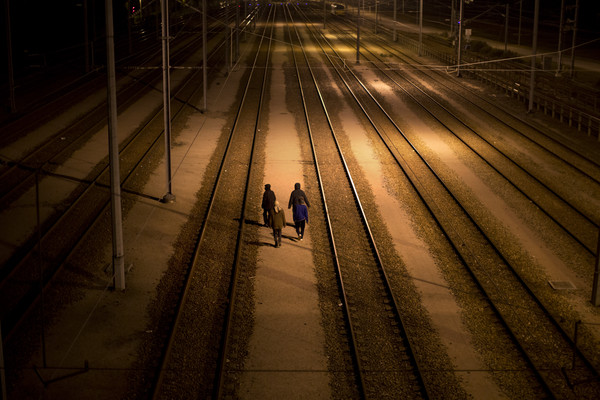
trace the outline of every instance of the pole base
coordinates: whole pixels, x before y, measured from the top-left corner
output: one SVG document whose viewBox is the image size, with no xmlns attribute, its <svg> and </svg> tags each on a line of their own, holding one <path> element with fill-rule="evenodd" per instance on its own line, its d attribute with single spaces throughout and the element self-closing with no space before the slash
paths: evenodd
<svg viewBox="0 0 600 400">
<path fill-rule="evenodd" d="M 168 193 L 163 196 L 163 197 L 160 201 L 160 202 L 165 203 L 174 203 L 176 200 L 176 196 L 171 193 Z"/>
</svg>

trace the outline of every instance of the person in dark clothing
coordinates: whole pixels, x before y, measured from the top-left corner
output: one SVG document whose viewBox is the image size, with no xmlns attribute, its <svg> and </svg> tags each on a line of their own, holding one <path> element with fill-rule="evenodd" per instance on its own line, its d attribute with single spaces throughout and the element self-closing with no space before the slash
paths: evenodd
<svg viewBox="0 0 600 400">
<path fill-rule="evenodd" d="M 304 235 L 305 225 L 308 221 L 308 212 L 307 207 L 304 203 L 304 199 L 300 198 L 297 205 L 295 207 L 293 213 L 293 218 L 297 235 L 300 240 L 302 240 Z"/>
<path fill-rule="evenodd" d="M 281 247 L 282 230 L 286 225 L 285 211 L 279 206 L 279 202 L 275 200 L 273 211 L 270 217 L 270 222 L 273 229 L 273 234 L 275 243 L 274 247 Z"/>
<path fill-rule="evenodd" d="M 269 222 L 270 220 L 270 216 L 272 215 L 274 206 L 276 199 L 275 193 L 271 189 L 271 184 L 265 184 L 265 190 L 263 194 L 262 205 L 264 226 L 269 228 L 270 224 Z"/>
<path fill-rule="evenodd" d="M 306 195 L 302 189 L 301 191 L 301 187 L 300 183 L 295 183 L 295 190 L 292 191 L 290 197 L 288 207 L 288 209 L 293 207 L 293 211 L 295 211 L 297 203 L 298 205 L 299 203 L 299 199 L 303 199 L 307 207 L 310 207 L 310 204 Z"/>
</svg>

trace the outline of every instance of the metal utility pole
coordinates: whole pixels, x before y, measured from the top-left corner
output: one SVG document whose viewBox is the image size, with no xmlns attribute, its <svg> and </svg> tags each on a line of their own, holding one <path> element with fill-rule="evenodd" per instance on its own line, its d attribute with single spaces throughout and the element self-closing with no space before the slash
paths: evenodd
<svg viewBox="0 0 600 400">
<path fill-rule="evenodd" d="M 203 8 L 202 17 L 202 35 L 203 57 L 203 83 L 204 111 L 208 110 L 207 109 L 207 61 L 207 4 L 207 0 L 202 0 L 202 10 Z"/>
<path fill-rule="evenodd" d="M 397 40 L 397 26 L 396 28 L 397 22 L 397 0 L 394 0 L 393 5 L 393 41 L 396 42 Z"/>
<path fill-rule="evenodd" d="M 175 197 L 172 193 L 171 183 L 171 156 L 170 152 L 171 132 L 171 127 L 170 120 L 171 116 L 170 105 L 170 85 L 169 36 L 169 13 L 168 0 L 161 0 L 162 12 L 162 45 L 163 67 L 163 92 L 164 126 L 165 148 L 166 182 L 167 192 L 160 201 L 167 203 L 171 203 L 175 201 Z"/>
<path fill-rule="evenodd" d="M 357 23 L 356 21 L 357 29 L 357 36 L 356 55 L 356 63 L 359 64 L 360 62 L 360 0 L 358 0 L 357 15 Z"/>
<path fill-rule="evenodd" d="M 598 234 L 598 243 L 597 247 L 594 273 L 593 282 L 592 293 L 592 297 L 591 301 L 594 306 L 599 306 L 600 304 L 600 246 L 600 231 Z"/>
<path fill-rule="evenodd" d="M 561 4 L 560 19 L 559 26 L 558 49 L 558 53 L 557 68 L 556 75 L 558 76 L 560 73 L 562 69 L 562 44 L 564 25 L 564 14 L 565 0 L 561 0 Z"/>
<path fill-rule="evenodd" d="M 463 9 L 463 1 L 465 0 L 460 0 L 459 16 L 458 25 L 458 44 L 457 65 L 457 77 L 461 76 L 460 72 L 460 68 L 462 51 L 462 31 Z"/>
<path fill-rule="evenodd" d="M 113 19 L 112 0 L 105 0 L 106 18 L 107 56 L 108 98 L 108 106 L 109 110 L 108 121 L 109 145 L 110 173 L 111 201 L 112 225 L 113 263 L 113 277 L 115 288 L 121 290 L 125 290 L 124 252 L 123 248 L 122 215 L 120 179 L 119 153 L 118 146 L 118 134 L 116 88 L 116 79 L 114 51 L 114 38 Z"/>
<path fill-rule="evenodd" d="M 506 3 L 505 10 L 505 32 L 504 39 L 505 45 L 504 50 L 505 54 L 507 52 L 508 34 L 509 14 L 509 3 Z"/>
<path fill-rule="evenodd" d="M 418 55 L 421 56 L 422 54 L 422 38 L 423 18 L 423 0 L 420 0 L 419 17 L 419 44 Z"/>
<path fill-rule="evenodd" d="M 521 36 L 522 18 L 522 5 L 523 1 L 521 0 L 519 3 L 519 14 L 518 33 L 518 40 L 517 44 L 520 45 L 521 43 Z"/>
<path fill-rule="evenodd" d="M 535 83 L 536 54 L 537 50 L 538 20 L 539 22 L 539 0 L 535 0 L 534 23 L 533 31 L 532 54 L 531 66 L 530 83 L 530 90 L 529 97 L 528 112 L 532 112 L 533 110 Z"/>
<path fill-rule="evenodd" d="M 375 26 L 374 33 L 377 34 L 378 32 L 379 19 L 378 8 L 378 0 L 375 0 Z"/>
<path fill-rule="evenodd" d="M 17 111 L 16 104 L 15 95 L 14 72 L 13 68 L 12 47 L 11 29 L 10 22 L 10 8 L 9 4 L 10 0 L 5 0 L 5 21 L 6 29 L 7 51 L 8 80 L 9 84 L 9 95 L 10 109 L 11 113 L 15 113 Z"/>
<path fill-rule="evenodd" d="M 576 0 L 575 7 L 575 12 L 573 24 L 573 33 L 572 40 L 571 55 L 571 59 L 570 78 L 574 78 L 574 62 L 575 50 L 576 40 L 577 24 L 578 16 L 579 0 Z"/>
</svg>

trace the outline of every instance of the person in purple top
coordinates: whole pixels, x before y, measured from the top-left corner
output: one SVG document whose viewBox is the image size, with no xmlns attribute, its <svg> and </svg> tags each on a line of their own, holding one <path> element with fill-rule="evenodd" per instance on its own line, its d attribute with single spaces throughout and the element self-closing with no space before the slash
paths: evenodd
<svg viewBox="0 0 600 400">
<path fill-rule="evenodd" d="M 295 190 L 291 192 L 291 193 L 288 205 L 288 209 L 293 207 L 294 206 L 293 210 L 295 210 L 295 207 L 298 203 L 300 199 L 303 199 L 307 207 L 311 207 L 307 197 L 305 193 L 301 188 L 301 184 L 299 183 L 295 183 Z"/>
<path fill-rule="evenodd" d="M 302 240 L 304 235 L 305 225 L 308 221 L 308 211 L 307 207 L 304 203 L 304 199 L 300 198 L 297 205 L 295 205 L 293 212 L 293 218 L 297 235 L 300 240 Z"/>
</svg>

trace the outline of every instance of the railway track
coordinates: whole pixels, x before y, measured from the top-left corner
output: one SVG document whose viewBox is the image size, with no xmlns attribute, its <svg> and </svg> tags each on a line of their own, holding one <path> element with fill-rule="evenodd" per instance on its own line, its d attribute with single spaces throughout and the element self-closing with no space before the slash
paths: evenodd
<svg viewBox="0 0 600 400">
<path fill-rule="evenodd" d="M 239 270 L 243 267 L 241 260 L 246 218 L 247 200 L 252 171 L 255 143 L 261 116 L 262 98 L 268 73 L 269 52 L 272 34 L 275 7 L 267 7 L 268 13 L 264 21 L 259 18 L 262 27 L 251 68 L 247 73 L 248 77 L 213 184 L 212 190 L 203 207 L 203 217 L 187 273 L 182 284 L 181 297 L 175 308 L 171 327 L 166 333 L 167 339 L 151 394 L 154 399 L 175 397 L 184 398 L 221 398 L 229 394 L 230 386 L 225 384 L 228 365 L 227 358 L 235 326 L 232 322 L 236 307 Z M 210 282 L 204 276 L 209 272 L 220 277 L 219 282 Z M 200 333 L 194 327 L 211 321 L 211 325 Z M 210 308 L 204 304 L 214 304 Z"/>
<path fill-rule="evenodd" d="M 293 53 L 300 53 L 294 57 L 299 87 L 302 93 L 305 119 L 319 182 L 334 263 L 337 273 L 349 339 L 354 361 L 357 384 L 362 398 L 429 398 L 428 387 L 423 378 L 419 363 L 415 356 L 410 336 L 405 327 L 396 297 L 387 276 L 386 268 L 380 255 L 351 173 L 329 115 L 329 107 L 325 102 L 297 26 L 290 37 Z M 291 25 L 297 25 L 290 14 Z M 347 201 L 338 201 L 343 197 Z"/>
<path fill-rule="evenodd" d="M 332 256 L 337 267 L 350 341 L 354 360 L 356 385 L 362 398 L 393 398 L 401 394 L 407 398 L 428 398 L 427 390 L 410 346 L 410 339 L 404 330 L 394 295 L 390 290 L 383 264 L 380 258 L 350 172 L 335 137 L 333 128 L 327 123 L 327 109 L 320 99 L 318 87 L 303 49 L 298 32 L 290 32 L 299 80 L 298 86 L 303 88 L 303 101 L 308 134 L 312 143 L 316 175 L 320 176 L 325 217 L 328 222 Z M 252 170 L 242 175 L 238 169 L 237 179 L 224 172 L 220 172 L 208 206 L 205 222 L 201 229 L 195 254 L 192 258 L 190 276 L 203 275 L 202 268 L 222 269 L 223 279 L 230 282 L 225 293 L 222 285 L 218 288 L 196 287 L 204 280 L 200 278 L 186 280 L 184 295 L 178 307 L 174 325 L 153 396 L 159 398 L 174 393 L 186 383 L 187 395 L 204 395 L 219 398 L 235 395 L 235 378 L 239 365 L 225 360 L 236 360 L 235 350 L 240 346 L 233 333 L 243 328 L 235 324 L 236 298 L 249 295 L 241 290 L 237 294 L 239 269 L 246 267 L 239 262 L 241 241 L 243 236 L 247 193 Z M 261 120 L 260 111 L 265 84 L 269 50 L 259 50 L 248 81 L 226 149 L 240 149 L 233 154 L 243 153 L 237 163 L 247 166 L 253 165 L 252 157 L 256 133 Z M 214 324 L 223 329 L 204 341 L 188 339 L 192 333 L 188 329 L 206 318 L 223 322 Z M 238 231 L 237 235 L 223 235 L 232 238 L 215 248 L 214 242 L 219 242 L 212 224 L 225 221 L 238 221 L 226 229 Z M 197 310 L 203 299 L 217 298 L 223 315 L 211 317 Z M 230 154 L 226 151 L 219 171 L 233 170 Z M 335 191 L 338 198 L 348 197 L 353 200 L 329 203 L 327 199 L 326 191 Z M 232 204 L 229 217 L 223 215 L 225 210 L 213 208 L 212 204 L 224 203 Z M 274 32 L 263 33 L 263 47 L 269 48 Z M 332 128 L 313 136 L 311 125 L 322 127 L 321 123 Z M 218 357 L 205 348 L 214 348 L 216 337 L 221 337 Z M 269 8 L 273 13 L 267 19 L 272 29 L 279 6 Z M 212 392 L 208 390 L 212 367 L 216 370 Z M 184 358 L 186 351 L 199 356 L 193 360 Z M 236 189 L 221 193 L 223 186 Z M 189 385 L 192 373 L 197 384 Z M 339 184 L 342 176 L 347 183 L 344 187 Z M 207 254 L 211 254 L 211 260 L 204 259 Z M 255 132 L 251 136 L 240 132 Z"/>
<path fill-rule="evenodd" d="M 451 189 L 394 121 L 352 70 L 342 62 L 343 58 L 326 38 L 321 38 L 321 48 L 329 47 L 331 52 L 330 61 L 332 65 L 338 64 L 337 70 L 352 95 L 390 150 L 394 153 L 398 163 L 411 180 L 425 202 L 464 262 L 495 309 L 527 361 L 532 372 L 537 375 L 540 388 L 549 395 L 564 398 L 576 396 L 592 397 L 598 393 L 598 372 L 587 357 L 593 356 L 593 346 L 587 345 L 582 353 L 582 343 L 576 345 L 572 337 L 544 306 L 529 286 L 521 278 L 511 262 L 505 257 L 454 194 Z M 578 374 L 577 378 L 563 376 L 563 371 L 576 364 L 579 369 L 573 368 L 569 373 Z M 545 340 L 535 339 L 535 332 L 546 332 Z M 570 384 L 574 381 L 586 383 L 575 388 Z M 529 321 L 530 326 L 523 327 L 521 321 Z M 578 359 L 571 364 L 571 355 Z"/>
<path fill-rule="evenodd" d="M 98 40 L 94 54 L 94 59 L 101 60 L 99 64 L 93 65 L 91 71 L 79 76 L 81 72 L 73 67 L 81 68 L 84 61 L 75 57 L 68 59 L 56 56 L 52 66 L 48 66 L 35 75 L 25 77 L 17 82 L 17 101 L 24 103 L 15 114 L 8 116 L 0 122 L 5 130 L 0 141 L 0 147 L 31 131 L 48 123 L 66 108 L 70 108 L 85 100 L 93 92 L 100 89 L 105 96 L 106 78 L 104 71 L 106 57 L 105 52 L 106 44 Z M 118 71 L 127 73 L 134 69 L 147 67 L 152 64 L 152 58 L 160 54 L 160 42 L 156 40 L 157 34 L 153 29 L 157 26 L 134 29 L 128 37 L 117 37 L 115 45 L 116 64 Z M 172 27 L 174 32 L 180 31 L 185 22 L 179 19 L 172 21 Z M 174 39 L 179 39 L 175 32 Z"/>
<path fill-rule="evenodd" d="M 480 290 L 478 295 L 494 313 L 494 330 L 512 340 L 507 352 L 519 351 L 524 365 L 515 371 L 494 371 L 500 374 L 516 374 L 523 385 L 523 394 L 554 398 L 592 398 L 597 392 L 597 373 L 586 357 L 593 350 L 584 342 L 581 349 L 544 308 L 524 281 L 511 271 L 511 260 L 506 258 L 484 231 L 426 158 L 402 131 L 351 66 L 341 62 L 340 46 L 332 46 L 300 12 L 291 4 L 261 8 L 270 12 L 259 21 L 262 27 L 252 65 L 227 141 L 218 148 L 223 154 L 216 174 L 207 179 L 212 187 L 203 188 L 196 224 L 198 228 L 192 251 L 185 249 L 177 255 L 189 263 L 178 277 L 177 294 L 182 294 L 173 308 L 165 311 L 166 316 L 156 334 L 167 342 L 156 364 L 149 363 L 147 376 L 152 383 L 141 396 L 159 398 L 231 398 L 236 396 L 246 330 L 240 315 L 244 307 L 239 304 L 252 295 L 248 284 L 252 263 L 248 244 L 254 222 L 249 215 L 260 174 L 254 170 L 256 146 L 264 116 L 262 110 L 265 89 L 268 85 L 270 56 L 277 29 L 285 30 L 293 58 L 297 87 L 301 93 L 306 142 L 310 142 L 314 163 L 304 166 L 318 181 L 322 210 L 311 209 L 327 225 L 327 259 L 334 267 L 338 281 L 342 327 L 349 358 L 346 371 L 329 371 L 349 378 L 356 398 L 440 398 L 453 386 L 453 372 L 436 369 L 423 361 L 430 358 L 414 320 L 408 318 L 398 279 L 398 265 L 393 265 L 377 250 L 382 242 L 369 224 L 376 216 L 360 200 L 369 191 L 355 182 L 360 170 L 329 112 L 339 104 L 328 86 L 336 86 L 361 109 L 372 140 L 388 147 L 386 157 L 396 163 L 392 168 L 411 182 L 415 197 L 419 197 Z M 93 208 L 101 218 L 106 196 L 106 181 L 99 168 L 93 180 L 83 182 L 96 204 L 81 202 L 69 209 L 69 217 L 84 209 Z M 133 161 L 125 167 L 129 175 L 135 174 L 139 165 L 161 151 L 146 150 L 159 140 L 160 136 L 147 138 L 146 145 L 135 146 Z M 193 80 L 176 97 L 185 105 L 201 85 Z M 26 274 L 35 276 L 36 239 L 32 238 L 32 267 Z M 82 226 L 94 225 L 93 215 L 81 217 Z M 323 55 L 308 54 L 305 44 L 322 50 Z M 139 193 L 134 186 L 126 194 L 157 198 Z M 306 22 L 306 29 L 299 30 L 300 22 Z M 52 257 L 67 260 L 69 254 Z M 39 282 L 30 282 L 32 292 Z M 67 225 L 70 220 L 56 222 Z"/>
<path fill-rule="evenodd" d="M 61 140 L 57 136 L 32 151 L 30 155 L 16 163 L 7 163 L 1 177 L 3 192 L 2 203 L 3 209 L 13 212 L 21 204 L 37 205 L 41 212 L 38 216 L 38 226 L 23 225 L 30 230 L 22 242 L 3 263 L 0 273 L 3 336 L 8 340 L 21 319 L 35 304 L 67 261 L 69 257 L 90 230 L 106 217 L 110 201 L 108 166 L 106 160 L 94 166 L 85 178 L 80 178 L 69 172 L 65 165 L 77 168 L 77 163 L 64 163 L 74 152 L 85 144 L 104 122 L 98 113 L 91 113 L 91 119 L 82 126 L 77 125 L 68 136 L 83 138 L 82 143 Z M 125 195 L 146 197 L 158 201 L 159 197 L 142 193 L 128 183 L 162 152 L 162 107 L 157 107 L 121 145 L 121 184 Z M 196 69 L 189 75 L 189 79 L 173 90 L 172 120 L 175 124 L 181 112 L 191 106 L 190 101 L 202 86 L 201 69 Z M 133 103 L 149 93 L 147 85 L 133 84 L 125 89 L 124 103 Z M 196 52 L 197 41 L 190 39 L 184 41 L 176 52 L 182 63 Z M 158 79 L 160 75 L 148 74 L 145 79 Z M 13 178 L 14 174 L 20 176 L 16 182 Z M 212 53 L 213 59 L 219 53 Z"/>
<path fill-rule="evenodd" d="M 565 182 L 564 176 L 579 175 L 579 186 L 587 186 L 591 190 L 599 184 L 600 165 L 594 160 L 584 156 L 531 124 L 521 121 L 496 107 L 486 100 L 465 89 L 452 79 L 443 79 L 438 75 L 422 71 L 409 74 L 413 79 L 401 74 L 393 74 L 394 68 L 369 48 L 365 48 L 364 52 L 369 54 L 369 58 L 390 81 L 426 110 L 435 119 L 451 131 L 483 161 L 493 169 L 565 231 L 571 238 L 582 246 L 591 256 L 595 256 L 599 223 L 590 201 L 584 202 L 576 195 L 571 182 Z M 480 110 L 502 128 L 494 128 L 500 132 L 494 135 L 486 134 L 485 127 L 481 127 L 476 121 L 470 122 L 470 116 L 460 112 L 465 109 Z M 453 102 L 464 105 L 459 109 L 447 100 L 451 95 L 434 98 L 418 77 L 427 77 L 431 82 L 426 86 L 446 89 L 446 93 L 451 93 Z M 381 41 L 377 41 L 380 50 L 399 57 L 404 62 L 418 62 Z M 519 155 L 514 149 L 516 144 L 504 146 L 504 142 L 513 143 L 511 136 L 522 139 L 523 147 L 535 147 L 534 151 L 528 150 L 526 154 Z M 556 149 L 551 149 L 549 144 L 540 143 L 541 139 L 550 140 Z M 489 155 L 490 149 L 497 153 L 496 157 Z M 540 161 L 548 158 L 547 162 Z"/>
</svg>

